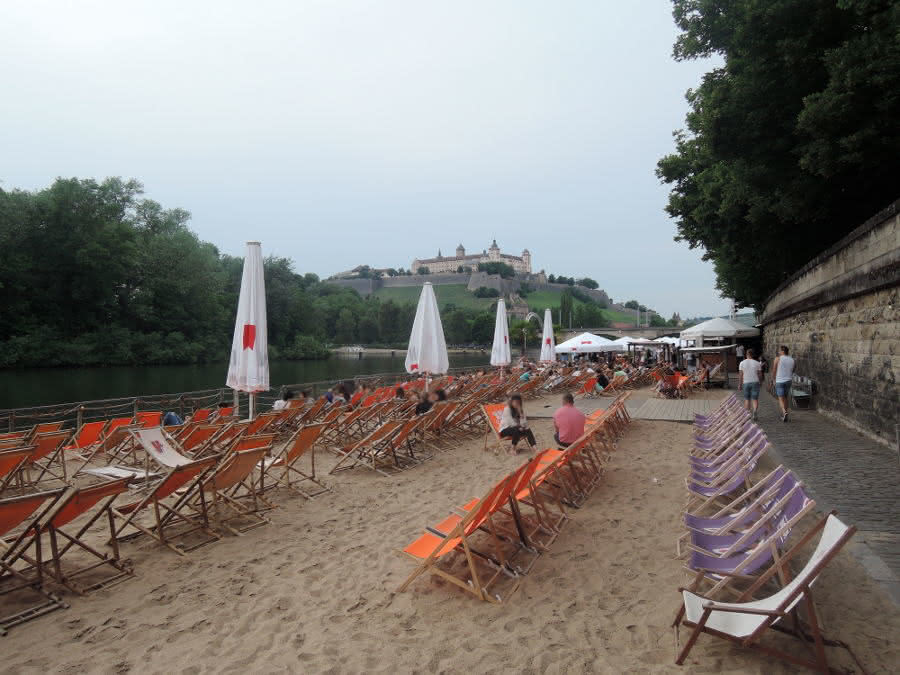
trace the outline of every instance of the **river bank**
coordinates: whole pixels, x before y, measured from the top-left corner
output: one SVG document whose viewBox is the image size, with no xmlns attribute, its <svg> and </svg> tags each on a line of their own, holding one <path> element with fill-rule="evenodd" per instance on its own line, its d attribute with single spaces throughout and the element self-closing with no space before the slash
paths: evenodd
<svg viewBox="0 0 900 675">
<path fill-rule="evenodd" d="M 31 368 L 0 370 L 0 409 L 18 408 L 93 400 L 202 390 L 224 387 L 228 363 L 191 365 Z M 270 366 L 270 381 L 275 391 L 282 385 L 348 379 L 358 376 L 387 373 L 404 373 L 405 352 L 397 351 L 393 357 L 389 354 L 368 354 L 353 359 L 339 358 L 311 361 L 271 361 Z M 454 368 L 479 367 L 489 363 L 489 353 L 469 353 L 450 352 L 450 366 Z"/>
</svg>

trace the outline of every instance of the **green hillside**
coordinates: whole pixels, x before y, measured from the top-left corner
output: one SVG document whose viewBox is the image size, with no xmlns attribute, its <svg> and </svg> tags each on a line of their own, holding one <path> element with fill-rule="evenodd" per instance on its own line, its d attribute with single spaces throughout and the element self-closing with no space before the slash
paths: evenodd
<svg viewBox="0 0 900 675">
<path fill-rule="evenodd" d="M 460 308 L 477 310 L 489 308 L 496 299 L 486 298 L 478 298 L 468 291 L 465 284 L 453 284 L 449 285 L 437 285 L 433 287 L 438 301 L 439 308 L 443 309 L 446 304 L 452 304 Z M 382 287 L 373 294 L 381 300 L 392 300 L 396 303 L 403 304 L 408 303 L 417 304 L 421 291 L 421 286 L 414 286 L 410 287 Z"/>
<path fill-rule="evenodd" d="M 537 290 L 529 293 L 525 299 L 528 304 L 530 309 L 541 316 L 546 308 L 549 307 L 554 310 L 554 316 L 556 316 L 556 310 L 559 308 L 562 291 L 550 290 Z M 635 322 L 635 315 L 632 313 L 628 313 L 610 309 L 603 309 L 603 313 L 612 322 Z M 576 308 L 583 303 L 576 298 L 573 298 L 573 304 Z"/>
</svg>

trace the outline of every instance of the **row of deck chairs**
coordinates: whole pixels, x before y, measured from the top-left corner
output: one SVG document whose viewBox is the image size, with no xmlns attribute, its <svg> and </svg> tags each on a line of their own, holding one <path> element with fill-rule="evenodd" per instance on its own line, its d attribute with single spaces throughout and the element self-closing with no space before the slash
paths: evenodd
<svg viewBox="0 0 900 675">
<path fill-rule="evenodd" d="M 609 456 L 630 420 L 622 400 L 594 417 L 582 437 L 564 449 L 546 449 L 494 483 L 481 498 L 473 498 L 456 508 L 444 519 L 427 527 L 422 535 L 403 549 L 403 554 L 415 561 L 416 567 L 398 589 L 400 593 L 425 572 L 436 575 L 487 602 L 499 603 L 509 598 L 518 588 L 541 555 L 548 551 L 570 518 L 571 510 L 579 508 L 600 482 Z"/>
<path fill-rule="evenodd" d="M 130 563 L 119 554 L 121 543 L 146 534 L 181 555 L 200 546 L 220 539 L 226 533 L 239 534 L 269 522 L 262 513 L 273 505 L 263 495 L 268 487 L 284 484 L 309 497 L 326 489 L 310 471 L 298 469 L 298 459 L 310 450 L 308 427 L 298 428 L 278 451 L 272 449 L 277 433 L 268 433 L 296 414 L 286 411 L 249 422 L 232 421 L 223 413 L 177 427 L 145 426 L 149 420 L 127 418 L 123 424 L 107 423 L 103 434 L 83 427 L 75 433 L 37 428 L 20 436 L 25 451 L 48 434 L 54 434 L 59 464 L 65 465 L 67 455 L 81 465 L 73 471 L 43 474 L 30 481 L 8 479 L 28 469 L 10 458 L 14 451 L 0 452 L 0 479 L 5 487 L 0 497 L 0 592 L 7 607 L 0 618 L 0 631 L 66 605 L 57 591 L 63 588 L 82 595 L 127 579 L 134 573 Z M 307 495 L 296 484 L 310 480 L 318 490 Z M 200 430 L 204 442 L 195 442 Z"/>
<path fill-rule="evenodd" d="M 678 589 L 682 597 L 673 627 L 685 626 L 691 629 L 690 637 L 677 655 L 677 664 L 682 664 L 702 632 L 775 656 L 793 664 L 828 672 L 825 645 L 846 646 L 823 638 L 812 600 L 811 586 L 822 570 L 854 534 L 856 527 L 846 526 L 834 512 L 816 522 L 789 548 L 789 536 L 813 510 L 816 503 L 806 495 L 803 483 L 787 468 L 780 466 L 754 482 L 753 471 L 770 446 L 762 429 L 752 422 L 736 396 L 731 396 L 708 417 L 697 416 L 694 425 L 694 441 L 689 458 L 690 473 L 686 482 L 688 499 L 684 514 L 685 532 L 677 539 L 676 550 L 691 578 L 687 587 Z M 811 648 L 811 656 L 777 648 L 762 641 L 770 629 L 793 635 Z M 793 572 L 789 565 L 817 535 L 820 541 L 802 570 Z M 805 608 L 808 627 L 804 627 L 799 611 L 801 605 Z"/>
<path fill-rule="evenodd" d="M 665 375 L 660 372 L 653 372 L 652 377 L 656 384 L 656 393 L 658 397 L 674 399 L 681 398 L 686 398 L 696 391 L 704 388 L 708 378 L 715 374 L 722 365 L 718 363 L 711 371 L 709 366 L 704 366 L 694 374 L 688 375 L 677 372 L 671 375 Z"/>
</svg>

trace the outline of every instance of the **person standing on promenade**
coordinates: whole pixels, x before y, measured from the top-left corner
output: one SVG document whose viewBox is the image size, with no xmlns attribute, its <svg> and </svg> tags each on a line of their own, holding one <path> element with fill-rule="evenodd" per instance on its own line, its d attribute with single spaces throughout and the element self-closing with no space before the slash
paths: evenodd
<svg viewBox="0 0 900 675">
<path fill-rule="evenodd" d="M 761 371 L 761 365 L 755 358 L 753 350 L 749 349 L 746 354 L 746 358 L 739 363 L 739 386 L 742 390 L 745 403 L 745 407 L 748 411 L 752 411 L 752 417 L 755 422 L 758 414 L 758 401 L 760 389 Z"/>
<path fill-rule="evenodd" d="M 738 364 L 741 363 L 745 356 L 745 349 L 742 344 L 738 344 L 735 351 Z"/>
<path fill-rule="evenodd" d="M 789 391 L 791 386 L 795 364 L 795 360 L 789 354 L 789 350 L 787 346 L 783 345 L 779 349 L 779 355 L 775 360 L 773 367 L 775 374 L 775 393 L 778 398 L 782 413 L 782 421 L 787 422 L 789 413 L 788 400 Z"/>
</svg>

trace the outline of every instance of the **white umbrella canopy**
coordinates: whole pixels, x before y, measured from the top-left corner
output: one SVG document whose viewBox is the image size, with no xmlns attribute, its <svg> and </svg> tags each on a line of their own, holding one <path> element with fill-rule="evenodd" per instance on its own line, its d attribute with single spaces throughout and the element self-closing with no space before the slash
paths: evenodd
<svg viewBox="0 0 900 675">
<path fill-rule="evenodd" d="M 555 342 L 555 338 L 553 329 L 552 316 L 551 310 L 548 307 L 545 311 L 543 323 L 543 332 L 540 356 L 540 362 L 545 363 L 556 361 Z"/>
<path fill-rule="evenodd" d="M 695 339 L 726 337 L 736 338 L 747 337 L 755 337 L 760 335 L 759 329 L 728 319 L 716 317 L 686 329 L 680 333 L 680 339 Z"/>
<path fill-rule="evenodd" d="M 419 300 L 408 347 L 405 363 L 407 372 L 417 374 L 442 374 L 448 372 L 449 362 L 445 339 L 435 294 L 431 282 L 425 282 Z"/>
<path fill-rule="evenodd" d="M 633 342 L 639 339 L 628 336 L 625 336 L 609 342 L 604 351 L 627 351 L 629 342 Z"/>
<path fill-rule="evenodd" d="M 244 263 L 230 361 L 226 381 L 227 386 L 238 391 L 243 391 L 252 394 L 269 389 L 269 367 L 267 351 L 267 327 L 264 273 L 260 242 L 248 242 Z M 253 415 L 253 399 L 251 395 L 251 418 Z"/>
<path fill-rule="evenodd" d="M 612 343 L 610 340 L 590 333 L 584 333 L 563 342 L 556 346 L 555 350 L 556 354 L 569 353 L 590 353 L 604 351 L 604 347 Z"/>
<path fill-rule="evenodd" d="M 508 366 L 511 362 L 508 325 L 506 308 L 504 298 L 499 298 L 497 305 L 495 328 L 490 363 L 493 366 Z"/>
</svg>

